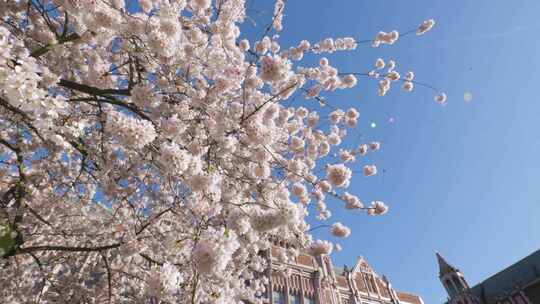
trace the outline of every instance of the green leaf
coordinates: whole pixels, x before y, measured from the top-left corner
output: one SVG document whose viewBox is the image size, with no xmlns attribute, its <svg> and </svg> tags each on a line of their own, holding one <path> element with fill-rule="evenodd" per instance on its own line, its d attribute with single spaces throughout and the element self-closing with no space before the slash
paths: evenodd
<svg viewBox="0 0 540 304">
<path fill-rule="evenodd" d="M 17 235 L 17 232 L 8 224 L 1 224 L 0 227 L 0 257 L 2 257 L 11 252 L 14 248 L 16 244 L 16 240 L 15 239 Z"/>
</svg>

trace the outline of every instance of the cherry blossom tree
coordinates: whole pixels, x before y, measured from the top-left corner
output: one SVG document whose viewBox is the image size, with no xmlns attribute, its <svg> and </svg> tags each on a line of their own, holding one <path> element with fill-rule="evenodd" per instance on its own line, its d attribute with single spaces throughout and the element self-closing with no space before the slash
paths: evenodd
<svg viewBox="0 0 540 304">
<path fill-rule="evenodd" d="M 330 254 L 333 244 L 327 240 L 313 240 L 306 219 L 309 211 L 324 221 L 332 216 L 325 202 L 328 197 L 342 202 L 344 208 L 381 216 L 389 208 L 379 200 L 365 206 L 357 195 L 347 192 L 357 160 L 381 147 L 377 141 L 349 149 L 338 149 L 348 131 L 355 128 L 360 117 L 358 109 L 340 109 L 324 97 L 327 92 L 353 88 L 359 80 L 374 81 L 373 89 L 383 96 L 396 84 L 406 92 L 427 84 L 416 82 L 411 71 L 401 77 L 393 60 L 378 59 L 371 70 L 364 73 L 340 73 L 323 54 L 394 44 L 401 35 L 396 31 L 377 33 L 373 39 L 327 38 L 315 43 L 300 39 L 296 46 L 285 47 L 278 42 L 286 1 L 277 0 L 272 15 L 259 40 L 249 40 L 239 31 L 247 17 L 245 0 L 138 0 L 139 11 L 127 9 L 123 0 L 0 0 L 0 231 L 0 298 L 6 303 L 51 302 L 74 303 L 256 303 L 265 289 L 266 278 L 261 275 L 268 262 L 259 254 L 270 247 L 273 234 L 295 245 L 281 256 L 286 260 L 302 250 L 317 254 Z M 328 226 L 336 237 L 348 237 L 352 231 L 339 221 Z M 402 35 L 422 35 L 434 26 L 433 19 Z M 321 58 L 316 66 L 301 66 L 303 56 L 308 53 Z M 377 173 L 375 164 L 363 164 L 359 171 L 368 177 Z M 284 106 L 292 98 L 304 100 L 294 107 Z M 445 104 L 446 95 L 437 91 L 436 102 Z M 318 114 L 323 106 L 332 110 L 328 115 Z"/>
</svg>

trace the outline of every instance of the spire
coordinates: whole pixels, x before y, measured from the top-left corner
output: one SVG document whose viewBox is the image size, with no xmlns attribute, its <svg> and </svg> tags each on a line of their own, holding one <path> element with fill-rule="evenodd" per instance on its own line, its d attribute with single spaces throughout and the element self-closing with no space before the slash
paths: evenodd
<svg viewBox="0 0 540 304">
<path fill-rule="evenodd" d="M 471 293 L 470 288 L 466 281 L 464 276 L 458 269 L 451 265 L 437 252 L 436 254 L 439 266 L 439 277 L 441 282 L 446 290 L 448 294 L 450 299 L 448 303 L 477 303 L 478 299 Z"/>
<path fill-rule="evenodd" d="M 451 273 L 459 272 L 459 270 L 453 266 L 447 263 L 445 259 L 437 252 L 436 253 L 436 254 L 439 266 L 439 270 L 440 270 L 439 274 L 441 277 L 446 274 Z"/>
</svg>

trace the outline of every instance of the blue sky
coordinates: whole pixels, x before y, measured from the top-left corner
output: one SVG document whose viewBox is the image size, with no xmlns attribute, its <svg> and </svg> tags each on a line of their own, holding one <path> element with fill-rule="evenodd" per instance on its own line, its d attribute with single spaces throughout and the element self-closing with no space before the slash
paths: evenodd
<svg viewBox="0 0 540 304">
<path fill-rule="evenodd" d="M 396 59 L 401 70 L 414 69 L 418 81 L 424 81 L 444 89 L 449 94 L 449 104 L 444 108 L 434 103 L 432 92 L 420 89 L 408 94 L 393 89 L 385 98 L 376 97 L 376 83 L 361 79 L 356 89 L 327 96 L 330 102 L 344 108 L 355 105 L 361 113 L 359 131 L 365 141 L 376 139 L 382 142 L 382 150 L 357 164 L 374 163 L 387 172 L 371 178 L 356 177 L 351 188 L 366 202 L 376 199 L 384 201 L 391 207 L 389 215 L 375 218 L 343 211 L 338 202 L 329 202 L 334 212 L 333 220 L 339 220 L 351 226 L 354 235 L 340 243 L 346 248 L 333 256 L 337 265 L 354 264 L 357 255 L 363 255 L 380 274 L 386 274 L 397 288 L 421 294 L 426 303 L 442 303 L 446 295 L 438 280 L 435 251 L 439 251 L 452 263 L 463 271 L 471 285 L 475 284 L 532 252 L 540 247 L 540 139 L 537 134 L 540 112 L 540 105 L 537 94 L 540 83 L 539 64 L 540 45 L 537 38 L 540 22 L 537 17 L 540 1 L 466 0 L 443 1 L 411 0 L 355 0 L 321 1 L 296 0 L 287 2 L 284 31 L 281 35 L 282 46 L 296 45 L 301 38 L 316 41 L 328 37 L 351 36 L 370 39 L 380 30 L 409 30 L 425 19 L 434 18 L 438 22 L 433 31 L 422 37 L 407 37 L 396 44 L 375 49 L 365 45 L 354 52 L 328 56 L 331 62 L 343 71 L 363 72 L 370 68 L 378 56 Z M 463 97 L 465 92 L 473 93 L 473 100 L 467 104 Z M 252 1 L 254 9 L 263 7 L 262 1 Z M 387 123 L 390 117 L 395 117 L 395 124 Z M 370 122 L 377 122 L 377 128 L 370 128 Z"/>
</svg>

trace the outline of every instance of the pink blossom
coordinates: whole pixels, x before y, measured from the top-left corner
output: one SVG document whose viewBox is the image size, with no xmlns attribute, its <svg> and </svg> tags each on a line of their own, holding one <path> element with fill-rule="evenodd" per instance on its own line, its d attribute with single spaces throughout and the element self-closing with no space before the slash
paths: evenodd
<svg viewBox="0 0 540 304">
<path fill-rule="evenodd" d="M 375 151 L 379 150 L 381 145 L 380 142 L 372 142 L 369 144 L 369 148 L 373 151 Z"/>
<path fill-rule="evenodd" d="M 0 223 L 0 233 L 10 243 L 0 248 L 3 260 L 1 298 L 10 303 L 33 302 L 37 284 L 41 303 L 59 302 L 59 294 L 72 296 L 71 302 L 238 303 L 255 302 L 269 284 L 269 278 L 260 276 L 272 261 L 259 254 L 272 248 L 274 236 L 295 246 L 278 252 L 282 262 L 290 262 L 300 253 L 331 254 L 334 245 L 327 241 L 312 241 L 309 227 L 316 221 L 331 218 L 338 199 L 350 213 L 360 208 L 375 216 L 386 213 L 387 206 L 377 200 L 367 209 L 356 195 L 343 191 L 350 185 L 357 156 L 380 148 L 377 142 L 339 149 L 359 122 L 359 112 L 355 108 L 343 109 L 334 92 L 355 87 L 361 71 L 344 71 L 319 54 L 354 50 L 362 44 L 351 37 L 327 37 L 313 44 L 297 36 L 298 45 L 285 48 L 279 34 L 285 24 L 285 0 L 276 0 L 270 21 L 251 12 L 244 0 L 139 0 L 140 13 L 127 8 L 124 0 L 94 1 L 43 1 L 45 10 L 22 1 L 0 1 L 0 13 L 9 24 L 0 25 L 0 152 L 3 164 L 0 168 L 0 193 L 10 193 L 16 184 L 18 198 L 33 209 L 14 210 L 14 200 L 8 194 L 4 212 L 8 223 L 17 223 L 13 229 Z M 400 80 L 405 90 L 412 89 L 413 72 L 400 76 L 395 61 L 378 59 L 366 82 L 383 95 Z M 260 41 L 246 38 L 252 22 L 269 25 Z M 397 31 L 379 33 L 372 44 L 394 44 L 400 36 Z M 347 237 L 351 230 L 337 221 L 330 230 L 337 237 Z M 36 256 L 11 251 L 18 239 L 24 240 L 23 248 Z M 421 34 L 434 25 L 430 20 L 418 27 Z M 377 173 L 374 164 L 363 169 L 368 176 Z M 444 104 L 447 96 L 441 93 L 435 100 Z M 36 267 L 35 257 L 39 258 L 45 268 Z"/>
<path fill-rule="evenodd" d="M 333 249 L 333 244 L 327 241 L 323 240 L 315 240 L 310 246 L 310 250 L 311 254 L 315 256 L 322 255 L 330 255 Z"/>
<path fill-rule="evenodd" d="M 365 207 L 358 197 L 347 192 L 345 192 L 342 197 L 342 198 L 346 203 L 346 209 L 361 209 Z"/>
<path fill-rule="evenodd" d="M 358 150 L 359 154 L 363 156 L 364 155 L 367 153 L 368 149 L 368 145 L 367 144 L 363 144 L 359 146 Z"/>
<path fill-rule="evenodd" d="M 435 21 L 434 19 L 430 19 L 421 23 L 417 31 L 417 35 L 422 35 L 431 30 L 435 23 Z"/>
<path fill-rule="evenodd" d="M 273 82 L 282 81 L 286 80 L 289 74 L 290 64 L 286 60 L 281 58 L 277 56 L 272 57 L 270 56 L 264 56 L 261 60 L 261 79 L 268 82 Z"/>
<path fill-rule="evenodd" d="M 335 222 L 331 227 L 331 234 L 337 237 L 344 238 L 348 237 L 351 233 L 351 229 L 345 226 L 341 223 L 339 222 Z"/>
<path fill-rule="evenodd" d="M 333 185 L 337 187 L 344 188 L 348 187 L 352 173 L 350 169 L 343 164 L 338 164 L 334 165 L 330 165 L 326 167 L 327 177 L 328 181 Z"/>
<path fill-rule="evenodd" d="M 442 105 L 446 104 L 447 96 L 445 93 L 441 93 L 435 96 L 435 101 L 440 104 Z"/>
<path fill-rule="evenodd" d="M 376 174 L 377 174 L 377 169 L 375 165 L 367 165 L 363 167 L 363 172 L 364 176 L 372 176 Z"/>
<path fill-rule="evenodd" d="M 368 210 L 368 214 L 371 215 L 382 215 L 388 212 L 388 208 L 383 202 L 377 201 L 373 201 L 371 205 Z"/>
<path fill-rule="evenodd" d="M 409 92 L 413 90 L 414 88 L 414 84 L 410 81 L 405 81 L 402 86 L 402 89 L 405 91 Z"/>
<path fill-rule="evenodd" d="M 383 69 L 385 67 L 385 63 L 383 59 L 382 58 L 378 58 L 376 61 L 375 66 L 376 69 Z"/>
</svg>

